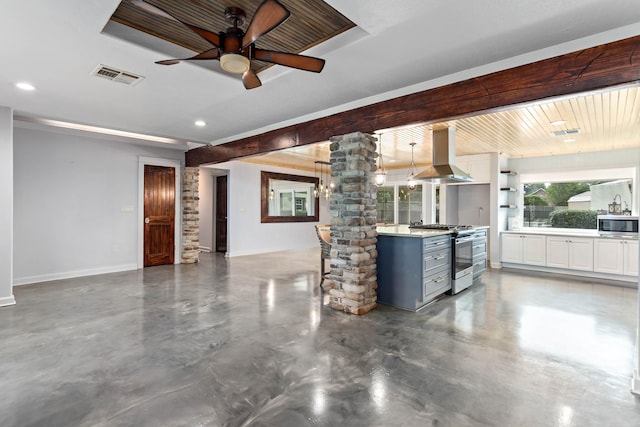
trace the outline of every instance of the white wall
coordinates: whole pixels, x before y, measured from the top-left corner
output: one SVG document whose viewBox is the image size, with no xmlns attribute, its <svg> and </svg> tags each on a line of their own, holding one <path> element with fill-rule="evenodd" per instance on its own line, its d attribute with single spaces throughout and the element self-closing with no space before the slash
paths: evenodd
<svg viewBox="0 0 640 427">
<path fill-rule="evenodd" d="M 301 171 L 236 161 L 213 165 L 215 168 L 228 170 L 228 256 L 238 256 L 285 250 L 307 248 L 319 245 L 314 227 L 317 223 L 313 222 L 291 223 L 260 223 L 261 211 L 261 170 L 307 176 L 313 176 L 313 172 L 307 173 Z M 320 219 L 319 224 L 330 224 L 328 201 L 321 197 L 320 202 Z M 207 221 L 201 214 L 201 221 Z"/>
<path fill-rule="evenodd" d="M 85 136 L 66 134 L 39 129 L 14 128 L 14 192 L 15 196 L 14 243 L 14 285 L 137 268 L 138 204 L 138 160 L 139 156 L 181 160 L 185 159 L 182 151 L 136 145 Z"/>
<path fill-rule="evenodd" d="M 214 235 L 214 210 L 215 188 L 215 178 L 212 174 L 211 168 L 201 167 L 199 178 L 199 208 L 198 206 L 200 220 L 199 223 L 199 244 L 201 248 L 205 248 L 211 250 L 215 250 L 213 237 Z"/>
<path fill-rule="evenodd" d="M 490 225 L 490 213 L 491 209 L 490 200 L 490 184 L 467 184 L 465 185 L 458 185 L 458 212 L 456 224 L 477 225 Z"/>
<path fill-rule="evenodd" d="M 0 199 L 2 202 L 0 204 L 0 306 L 12 305 L 15 304 L 15 300 L 12 289 L 13 273 L 12 256 L 13 234 L 13 166 L 14 162 L 13 157 L 13 114 L 11 109 L 7 107 L 0 107 Z"/>
</svg>

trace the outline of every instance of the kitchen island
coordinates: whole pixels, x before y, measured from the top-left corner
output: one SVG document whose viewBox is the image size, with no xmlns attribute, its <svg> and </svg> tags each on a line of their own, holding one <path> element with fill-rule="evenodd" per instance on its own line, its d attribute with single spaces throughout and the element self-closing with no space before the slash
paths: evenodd
<svg viewBox="0 0 640 427">
<path fill-rule="evenodd" d="M 377 298 L 378 302 L 409 310 L 416 311 L 451 289 L 455 262 L 453 252 L 452 242 L 453 230 L 443 230 L 411 229 L 406 225 L 378 226 L 377 263 L 378 279 Z M 477 278 L 486 268 L 486 227 L 480 227 L 476 230 L 478 239 L 483 240 L 483 244 L 475 244 L 479 241 L 475 239 L 474 248 L 484 248 L 483 252 L 473 255 L 469 254 L 469 263 L 473 262 L 474 267 L 473 278 Z"/>
</svg>

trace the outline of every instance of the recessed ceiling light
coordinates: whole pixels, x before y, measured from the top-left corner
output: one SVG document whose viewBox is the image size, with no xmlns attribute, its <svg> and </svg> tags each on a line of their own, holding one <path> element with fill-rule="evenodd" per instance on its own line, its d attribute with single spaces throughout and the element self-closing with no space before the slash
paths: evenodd
<svg viewBox="0 0 640 427">
<path fill-rule="evenodd" d="M 194 122 L 196 126 L 201 127 L 202 127 L 206 126 L 206 122 L 203 120 L 197 120 Z"/>
<path fill-rule="evenodd" d="M 561 125 L 566 123 L 566 121 L 564 120 L 558 120 L 550 122 L 550 124 L 555 126 L 557 125 Z"/>
<path fill-rule="evenodd" d="M 16 87 L 22 90 L 27 91 L 34 91 L 36 87 L 31 84 L 26 82 L 18 82 L 20 83 L 16 83 Z"/>
<path fill-rule="evenodd" d="M 567 143 L 574 142 L 577 140 L 573 138 L 566 138 L 568 139 L 564 139 L 563 142 Z"/>
</svg>

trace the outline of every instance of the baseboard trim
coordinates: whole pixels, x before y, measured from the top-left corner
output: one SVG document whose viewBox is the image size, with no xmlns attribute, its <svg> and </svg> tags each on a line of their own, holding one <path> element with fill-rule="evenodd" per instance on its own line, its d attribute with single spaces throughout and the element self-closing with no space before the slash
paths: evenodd
<svg viewBox="0 0 640 427">
<path fill-rule="evenodd" d="M 55 273 L 18 278 L 14 278 L 13 285 L 18 286 L 36 283 L 67 279 L 88 276 L 134 270 L 138 268 L 136 263 L 130 263 L 132 264 L 127 264 L 89 269 Z"/>
<path fill-rule="evenodd" d="M 618 285 L 632 288 L 636 288 L 638 285 L 638 278 L 635 276 L 627 276 L 595 272 L 578 270 L 563 269 L 551 267 L 519 264 L 506 263 L 502 263 L 504 268 L 535 272 L 540 272 L 561 275 L 567 275 L 591 279 L 595 279 L 614 282 Z"/>
<path fill-rule="evenodd" d="M 6 297 L 0 298 L 0 307 L 11 306 L 16 304 L 16 301 L 14 296 L 12 295 L 8 297 Z"/>
<path fill-rule="evenodd" d="M 635 369 L 633 377 L 631 381 L 631 393 L 635 394 L 636 395 L 640 395 L 640 375 L 637 369 L 636 371 Z"/>
</svg>

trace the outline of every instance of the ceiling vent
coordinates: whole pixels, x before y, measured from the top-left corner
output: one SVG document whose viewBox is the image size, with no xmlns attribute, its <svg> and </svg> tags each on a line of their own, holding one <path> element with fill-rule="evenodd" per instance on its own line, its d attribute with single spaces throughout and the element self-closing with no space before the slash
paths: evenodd
<svg viewBox="0 0 640 427">
<path fill-rule="evenodd" d="M 90 74 L 96 76 L 110 80 L 115 82 L 122 83 L 128 85 L 135 85 L 140 81 L 144 79 L 144 77 L 120 70 L 109 66 L 100 65 Z"/>
<path fill-rule="evenodd" d="M 578 128 L 574 128 L 572 129 L 560 130 L 556 131 L 552 131 L 551 134 L 552 136 L 561 137 L 561 136 L 574 135 L 580 133 L 580 129 Z"/>
</svg>

